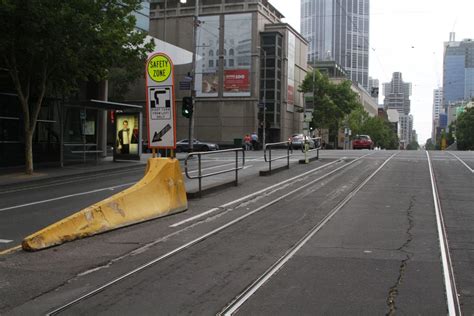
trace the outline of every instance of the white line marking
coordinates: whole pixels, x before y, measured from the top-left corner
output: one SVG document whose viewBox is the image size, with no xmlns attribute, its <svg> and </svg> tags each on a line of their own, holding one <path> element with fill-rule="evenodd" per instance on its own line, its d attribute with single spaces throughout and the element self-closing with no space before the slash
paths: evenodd
<svg viewBox="0 0 474 316">
<path fill-rule="evenodd" d="M 441 211 L 441 206 L 438 197 L 438 190 L 435 181 L 433 169 L 428 151 L 426 151 L 429 167 L 432 191 L 436 217 L 438 235 L 439 239 L 441 255 L 446 292 L 448 309 L 448 315 L 461 315 L 459 302 L 458 298 L 458 294 L 456 289 L 454 275 L 451 262 L 448 243 L 444 226 L 444 220 Z M 459 311 L 459 314 L 456 312 Z"/>
<path fill-rule="evenodd" d="M 282 185 L 288 182 L 293 181 L 298 178 L 303 177 L 311 173 L 313 173 L 319 170 L 330 166 L 347 158 L 346 157 L 342 157 L 337 160 L 306 172 L 291 178 L 283 181 L 271 186 L 258 191 L 249 195 L 244 196 L 240 198 L 211 209 L 195 216 L 189 218 L 168 226 L 174 228 L 207 215 L 214 212 L 245 200 L 251 199 L 255 196 L 259 195 L 274 188 Z M 367 154 L 358 158 L 351 162 L 352 163 L 371 154 Z"/>
<path fill-rule="evenodd" d="M 218 207 L 213 208 L 209 210 L 192 217 L 186 219 L 171 225 L 168 227 L 177 227 L 186 223 L 197 219 L 219 210 L 222 208 L 225 208 L 231 205 L 241 202 L 241 201 L 253 198 L 253 197 L 270 190 L 273 188 L 280 186 L 286 183 L 294 180 L 297 178 L 302 177 L 307 174 L 314 172 L 322 168 L 327 167 L 339 161 L 339 160 L 332 162 L 324 165 L 302 174 L 286 180 L 251 194 L 229 202 Z"/>
<path fill-rule="evenodd" d="M 447 152 L 459 160 L 467 169 L 471 171 L 471 173 L 474 173 L 474 170 L 467 165 L 462 159 L 461 161 L 461 158 L 454 154 L 450 152 Z"/>
<path fill-rule="evenodd" d="M 274 264 L 239 295 L 220 313 L 217 315 L 231 315 L 237 311 L 254 293 L 274 275 L 317 233 L 319 232 L 328 221 L 337 214 L 337 212 L 341 209 L 359 192 L 361 188 L 377 174 L 397 153 L 396 153 L 391 156 L 367 178 L 351 192 L 333 209 L 331 211 L 319 224 L 314 227 L 284 255 L 277 260 Z"/>
<path fill-rule="evenodd" d="M 0 243 L 4 243 L 4 244 L 12 242 L 13 240 L 4 239 L 0 239 Z"/>
<path fill-rule="evenodd" d="M 46 314 L 47 316 L 56 314 L 79 302 L 92 296 L 100 292 L 124 279 L 153 265 L 156 263 L 184 250 L 227 228 L 260 211 L 274 204 L 292 194 L 340 170 L 341 169 L 346 167 L 367 155 L 365 155 L 357 159 L 356 159 L 347 164 L 335 169 L 328 173 L 283 195 L 268 203 L 257 208 L 213 230 L 175 249 L 140 266 L 133 270 L 128 272 L 113 280 L 85 294 L 61 306 Z M 184 228 L 182 231 L 186 230 L 188 228 Z M 172 234 L 178 233 L 176 232 Z"/>
<path fill-rule="evenodd" d="M 90 191 L 72 194 L 58 197 L 39 201 L 32 202 L 24 204 L 18 205 L 2 208 L 0 208 L 0 212 L 1 212 L 13 209 L 25 207 L 33 205 L 41 204 L 73 197 L 84 195 L 110 190 L 114 190 L 114 189 L 135 184 L 137 182 L 130 182 L 132 183 L 127 183 L 115 186 L 104 188 L 94 190 Z"/>
<path fill-rule="evenodd" d="M 107 172 L 99 175 L 83 176 L 84 177 L 79 176 L 77 177 L 73 180 L 61 181 L 59 180 L 56 182 L 43 185 L 36 185 L 20 188 L 2 191 L 1 190 L 0 195 L 17 192 L 30 190 L 49 187 L 53 186 L 57 186 L 72 183 L 76 183 L 80 181 L 84 181 L 93 179 L 97 178 L 101 178 L 110 176 L 114 176 L 125 173 L 133 172 L 139 170 L 139 168 L 133 169 L 128 169 L 124 171 L 117 172 L 113 172 L 113 170 L 109 170 L 112 172 Z"/>
</svg>

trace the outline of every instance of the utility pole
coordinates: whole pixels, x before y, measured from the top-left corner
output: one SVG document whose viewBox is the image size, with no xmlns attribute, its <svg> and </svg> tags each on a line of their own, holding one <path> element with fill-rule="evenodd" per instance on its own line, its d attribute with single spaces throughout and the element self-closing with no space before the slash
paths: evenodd
<svg viewBox="0 0 474 316">
<path fill-rule="evenodd" d="M 262 48 L 261 47 L 259 48 L 263 51 L 264 57 L 264 85 L 263 90 L 264 88 L 263 95 L 263 138 L 262 142 L 263 146 L 263 149 L 265 149 L 266 139 L 266 51 Z"/>
<path fill-rule="evenodd" d="M 196 111 L 196 92 L 195 87 L 196 65 L 197 43 L 197 29 L 200 23 L 198 18 L 199 14 L 199 0 L 195 0 L 195 10 L 193 20 L 193 40 L 192 44 L 193 48 L 192 63 L 191 89 L 191 94 L 193 106 L 193 110 L 191 115 L 189 118 L 189 127 L 188 136 L 189 148 L 189 152 L 193 152 L 194 124 L 194 119 Z M 180 3 L 185 4 L 188 0 L 180 0 Z"/>
</svg>

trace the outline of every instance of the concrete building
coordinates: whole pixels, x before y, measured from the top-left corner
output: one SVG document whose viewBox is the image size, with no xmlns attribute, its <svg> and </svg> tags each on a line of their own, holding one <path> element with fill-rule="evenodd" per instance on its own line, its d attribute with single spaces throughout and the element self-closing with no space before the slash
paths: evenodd
<svg viewBox="0 0 474 316">
<path fill-rule="evenodd" d="M 308 57 L 308 61 L 312 63 L 325 60 L 334 60 L 344 68 L 347 72 L 349 79 L 368 90 L 369 44 L 369 32 L 370 0 L 349 1 L 329 0 L 301 0 L 301 34 L 309 41 Z"/>
<path fill-rule="evenodd" d="M 402 78 L 402 74 L 399 72 L 394 72 L 392 76 L 391 82 L 383 84 L 384 104 L 385 109 L 395 109 L 401 113 L 406 114 L 410 113 L 410 97 L 412 93 L 412 88 L 411 83 L 405 83 Z"/>
<path fill-rule="evenodd" d="M 406 149 L 407 146 L 411 141 L 413 137 L 413 116 L 409 114 L 405 114 L 401 113 L 399 117 L 399 122 L 400 126 L 399 135 L 400 144 L 401 148 Z"/>
<path fill-rule="evenodd" d="M 443 105 L 446 111 L 449 105 L 449 104 L 461 101 L 468 101 L 474 97 L 474 41 L 470 39 L 466 39 L 462 41 L 455 41 L 455 33 L 450 33 L 450 37 L 449 41 L 444 43 L 443 74 L 443 87 L 444 91 L 443 98 Z"/>
<path fill-rule="evenodd" d="M 196 61 L 194 83 L 196 97 L 194 131 L 194 138 L 230 145 L 247 134 L 257 130 L 261 141 L 265 122 L 266 142 L 286 140 L 290 134 L 303 131 L 303 95 L 298 92 L 298 87 L 305 77 L 307 70 L 307 41 L 289 25 L 281 22 L 283 15 L 265 0 L 244 0 L 231 2 L 224 0 L 200 0 L 199 5 L 199 25 L 197 29 Z M 158 0 L 151 3 L 150 20 L 150 35 L 193 52 L 193 21 L 195 10 L 195 1 L 189 0 L 184 5 L 177 0 Z M 192 64 L 175 66 L 175 86 L 179 87 L 180 82 L 193 73 Z M 188 137 L 188 119 L 177 115 L 177 139 Z M 176 89 L 177 113 L 181 113 L 180 109 L 182 97 L 188 96 L 192 93 L 189 89 Z M 264 102 L 266 106 L 264 119 Z"/>
<path fill-rule="evenodd" d="M 443 88 L 441 87 L 437 89 L 434 89 L 433 94 L 433 99 L 432 120 L 432 142 L 436 144 L 436 132 L 438 126 L 439 128 L 439 117 L 441 112 L 442 114 L 443 110 L 442 102 L 443 100 Z"/>
<path fill-rule="evenodd" d="M 391 82 L 383 84 L 384 104 L 384 108 L 387 110 L 391 109 L 397 111 L 400 115 L 399 121 L 400 129 L 398 134 L 402 148 L 406 148 L 411 139 L 413 124 L 413 118 L 410 114 L 410 97 L 412 93 L 412 88 L 411 83 L 407 83 L 403 81 L 401 72 L 394 72 L 392 76 Z"/>
<path fill-rule="evenodd" d="M 378 79 L 375 79 L 369 76 L 368 83 L 368 88 L 367 90 L 376 103 L 378 104 L 379 96 L 379 88 L 380 84 Z"/>
</svg>

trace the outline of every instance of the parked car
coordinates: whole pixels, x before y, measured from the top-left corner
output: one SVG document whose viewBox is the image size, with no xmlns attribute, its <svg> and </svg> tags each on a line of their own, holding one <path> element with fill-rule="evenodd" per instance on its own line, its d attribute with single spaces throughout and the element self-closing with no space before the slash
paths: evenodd
<svg viewBox="0 0 474 316">
<path fill-rule="evenodd" d="M 194 138 L 193 143 L 193 151 L 208 151 L 219 150 L 219 146 L 217 144 L 213 143 L 206 142 L 202 142 Z M 188 139 L 184 139 L 179 141 L 176 143 L 176 152 L 185 152 L 189 151 L 189 143 Z"/>
<path fill-rule="evenodd" d="M 302 148 L 305 138 L 308 143 L 309 143 L 309 147 L 310 149 L 314 149 L 315 148 L 315 144 L 313 140 L 309 136 L 305 136 L 302 134 L 292 134 L 294 135 L 290 136 L 288 140 L 293 149 L 302 149 Z"/>
<path fill-rule="evenodd" d="M 369 149 L 369 150 L 373 149 L 374 145 L 374 144 L 369 135 L 357 135 L 353 140 L 352 144 L 354 150 L 355 149 Z"/>
</svg>

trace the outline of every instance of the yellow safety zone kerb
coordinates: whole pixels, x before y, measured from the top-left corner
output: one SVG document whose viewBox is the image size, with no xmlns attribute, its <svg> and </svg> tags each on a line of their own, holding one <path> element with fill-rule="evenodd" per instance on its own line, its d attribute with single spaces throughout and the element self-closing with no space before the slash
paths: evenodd
<svg viewBox="0 0 474 316">
<path fill-rule="evenodd" d="M 100 202 L 94 204 L 39 231 L 25 238 L 22 243 L 22 249 L 31 251 L 38 250 L 81 238 L 159 217 L 187 210 L 187 200 L 185 186 L 178 159 L 165 158 L 149 158 L 145 175 L 141 180 L 131 187 Z"/>
</svg>

